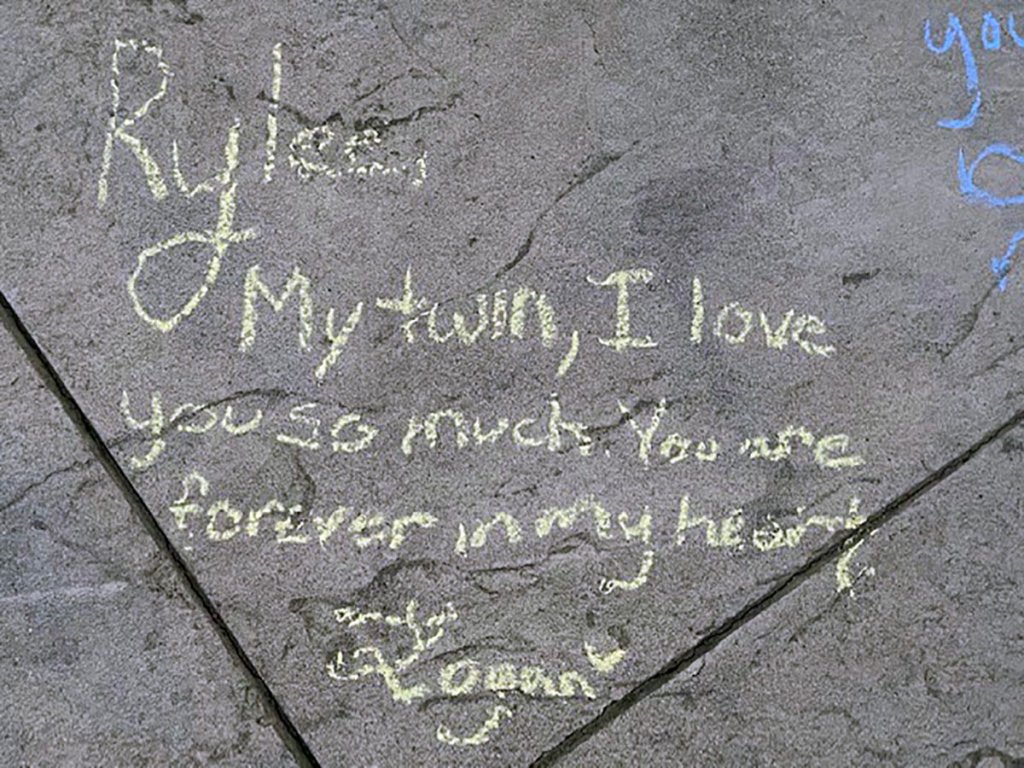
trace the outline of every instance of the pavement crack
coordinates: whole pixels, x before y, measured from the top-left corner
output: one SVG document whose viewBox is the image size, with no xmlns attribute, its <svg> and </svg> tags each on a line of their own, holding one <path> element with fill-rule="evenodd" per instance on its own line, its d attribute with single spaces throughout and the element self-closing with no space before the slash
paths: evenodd
<svg viewBox="0 0 1024 768">
<path fill-rule="evenodd" d="M 397 74 L 389 78 L 383 79 L 378 82 L 368 90 L 355 95 L 352 103 L 357 103 L 381 91 L 382 89 L 408 75 L 415 77 L 416 70 L 410 69 L 409 71 Z"/>
<path fill-rule="evenodd" d="M 293 455 L 294 465 L 299 478 L 299 484 L 301 487 L 301 503 L 303 512 L 306 516 L 311 515 L 316 503 L 317 495 L 317 484 L 301 460 L 298 450 Z"/>
<path fill-rule="evenodd" d="M 589 32 L 591 48 L 596 58 L 596 63 L 607 75 L 607 69 L 601 52 L 597 43 L 597 34 L 593 22 L 583 13 L 582 20 Z"/>
<path fill-rule="evenodd" d="M 983 375 L 993 370 L 1006 360 L 1015 355 L 1024 349 L 1024 343 L 1013 346 L 1005 352 L 1001 353 L 990 362 L 982 368 L 975 371 L 969 377 L 973 379 Z"/>
<path fill-rule="evenodd" d="M 139 493 L 40 346 L 33 337 L 4 294 L 0 291 L 0 323 L 14 339 L 45 386 L 58 401 L 88 448 L 103 467 L 159 550 L 180 578 L 188 592 L 208 618 L 221 641 L 252 687 L 256 690 L 269 720 L 300 768 L 319 768 L 319 764 L 311 750 L 221 614 L 219 609 L 160 526 L 152 511 Z"/>
<path fill-rule="evenodd" d="M 423 63 L 437 75 L 446 81 L 450 78 L 443 70 L 438 67 L 407 40 L 405 35 L 400 30 L 393 13 L 392 9 L 389 4 L 383 8 L 387 18 L 390 28 L 404 48 L 416 59 Z"/>
<path fill-rule="evenodd" d="M 871 270 L 847 273 L 842 275 L 841 280 L 843 286 L 851 285 L 855 288 L 862 283 L 872 279 L 880 273 L 880 268 L 876 268 Z"/>
<path fill-rule="evenodd" d="M 532 250 L 538 229 L 542 222 L 561 201 L 574 191 L 620 160 L 645 140 L 646 136 L 632 142 L 628 148 L 620 152 L 589 156 L 573 178 L 539 214 L 512 259 L 504 264 L 483 284 L 467 292 L 462 291 L 442 299 L 437 303 L 439 307 L 447 307 L 452 303 L 489 290 L 501 279 L 525 260 Z M 378 346 L 389 340 L 400 329 L 398 324 L 390 329 L 378 335 L 373 343 Z M 448 106 L 421 108 L 430 111 L 441 111 L 453 105 L 460 96 L 457 92 L 449 100 Z M 407 118 L 414 119 L 419 116 L 415 113 Z"/>
<path fill-rule="evenodd" d="M 201 404 L 196 410 L 209 409 L 231 404 L 241 400 L 253 397 L 263 397 L 274 404 L 289 397 L 297 397 L 297 393 L 279 388 L 253 388 L 234 392 L 217 399 Z M 183 411 L 179 416 L 170 420 L 158 433 L 157 437 L 165 437 L 176 427 L 197 415 L 192 411 Z M 119 444 L 123 439 L 117 443 L 113 442 L 109 445 Z"/>
<path fill-rule="evenodd" d="M 794 643 L 800 641 L 807 632 L 813 627 L 819 623 L 835 609 L 844 596 L 842 593 L 837 592 L 831 600 L 819 611 L 809 619 L 801 623 L 790 635 L 788 639 L 788 643 Z"/>
<path fill-rule="evenodd" d="M 256 95 L 256 99 L 267 103 L 277 105 L 280 110 L 292 116 L 303 128 L 312 129 L 327 125 L 333 122 L 338 122 L 344 125 L 344 119 L 339 111 L 332 113 L 322 120 L 304 112 L 304 111 L 294 105 L 274 99 L 262 91 Z"/>
<path fill-rule="evenodd" d="M 623 157 L 640 142 L 635 141 L 628 149 L 617 153 L 605 154 L 590 156 L 585 162 L 582 168 L 542 211 L 535 220 L 526 237 L 520 245 L 514 257 L 499 268 L 485 287 L 489 287 L 513 269 L 527 257 L 532 249 L 537 230 L 548 214 L 566 197 L 574 191 L 601 173 Z"/>
<path fill-rule="evenodd" d="M 998 280 L 990 286 L 986 292 L 972 307 L 963 320 L 958 324 L 962 329 L 950 343 L 945 350 L 940 353 L 940 358 L 944 360 L 950 356 L 973 332 L 979 319 L 981 310 L 991 295 L 998 285 Z"/>
<path fill-rule="evenodd" d="M 1024 422 L 1024 410 L 1019 410 L 1003 423 L 985 433 L 982 437 L 956 456 L 872 513 L 861 526 L 838 535 L 801 565 L 778 577 L 770 588 L 729 617 L 717 624 L 695 644 L 676 655 L 650 676 L 630 689 L 626 694 L 606 705 L 598 715 L 571 732 L 530 764 L 531 768 L 544 768 L 554 765 L 642 701 L 669 683 L 696 661 L 701 660 L 724 641 L 770 608 L 847 550 L 887 523 L 929 491 L 954 474 L 985 448 Z"/>
<path fill-rule="evenodd" d="M 962 760 L 951 764 L 948 768 L 975 768 L 983 763 L 997 765 L 992 761 L 999 761 L 998 765 L 1002 768 L 1024 768 L 1024 757 L 1016 757 L 995 748 L 983 748 L 970 753 Z"/>
<path fill-rule="evenodd" d="M 398 117 L 368 116 L 354 120 L 354 130 L 360 131 L 370 128 L 377 130 L 381 134 L 385 134 L 392 128 L 418 121 L 425 115 L 445 112 L 457 106 L 462 97 L 461 92 L 452 92 L 444 102 L 440 103 L 423 105 L 404 115 Z"/>
<path fill-rule="evenodd" d="M 18 503 L 28 496 L 31 492 L 46 484 L 55 477 L 62 474 L 79 470 L 87 467 L 94 463 L 95 459 L 87 459 L 85 460 L 77 460 L 67 465 L 58 468 L 51 471 L 39 479 L 24 486 L 8 499 L 0 501 L 0 512 L 5 511 Z"/>
<path fill-rule="evenodd" d="M 609 436 L 631 421 L 635 421 L 636 417 L 653 408 L 664 405 L 662 416 L 677 405 L 684 401 L 680 397 L 658 401 L 647 399 L 640 399 L 633 404 L 627 412 L 620 412 L 619 417 L 610 423 L 596 424 L 589 427 L 587 433 L 593 440 L 595 447 L 606 447 Z"/>
</svg>

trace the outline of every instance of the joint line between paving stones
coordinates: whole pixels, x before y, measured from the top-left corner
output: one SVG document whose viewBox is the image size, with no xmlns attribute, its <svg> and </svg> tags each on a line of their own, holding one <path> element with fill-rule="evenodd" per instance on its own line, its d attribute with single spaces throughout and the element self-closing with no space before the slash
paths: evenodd
<svg viewBox="0 0 1024 768">
<path fill-rule="evenodd" d="M 670 682 L 681 672 L 712 651 L 727 638 L 778 602 L 841 554 L 893 519 L 908 506 L 959 470 L 984 448 L 1024 422 L 1024 409 L 987 433 L 961 453 L 871 514 L 862 525 L 842 534 L 816 553 L 802 565 L 779 577 L 775 586 L 717 625 L 694 645 L 672 658 L 657 671 L 634 687 L 620 698 L 607 704 L 598 715 L 569 734 L 531 763 L 529 768 L 547 768 L 554 765 L 640 702 Z"/>
<path fill-rule="evenodd" d="M 251 686 L 256 690 L 280 737 L 301 768 L 319 768 L 319 764 L 309 747 L 225 621 L 219 610 L 162 529 L 152 511 L 121 467 L 98 432 L 4 294 L 0 291 L 0 319 L 52 394 L 57 398 L 65 412 L 97 459 L 117 486 L 160 551 L 167 557 L 192 596 L 207 615 L 224 646 L 243 670 Z"/>
</svg>

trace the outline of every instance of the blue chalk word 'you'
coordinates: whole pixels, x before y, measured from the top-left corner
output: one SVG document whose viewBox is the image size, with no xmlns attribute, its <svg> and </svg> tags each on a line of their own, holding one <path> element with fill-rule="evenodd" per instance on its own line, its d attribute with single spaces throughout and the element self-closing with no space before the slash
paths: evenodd
<svg viewBox="0 0 1024 768">
<path fill-rule="evenodd" d="M 952 50 L 955 44 L 962 58 L 965 90 L 972 101 L 970 109 L 963 117 L 938 120 L 938 126 L 956 130 L 972 127 L 980 111 L 982 100 L 977 60 L 969 37 L 958 15 L 949 12 L 943 39 L 936 43 L 930 20 L 924 21 L 924 44 L 929 51 L 939 55 L 946 54 Z M 984 16 L 980 25 L 979 36 L 982 47 L 988 51 L 996 51 L 1000 49 L 1004 40 L 1002 27 L 997 17 L 988 11 Z M 1006 20 L 1006 31 L 1009 37 L 1017 47 L 1024 48 L 1024 39 L 1017 32 L 1014 14 L 1010 13 Z"/>
</svg>

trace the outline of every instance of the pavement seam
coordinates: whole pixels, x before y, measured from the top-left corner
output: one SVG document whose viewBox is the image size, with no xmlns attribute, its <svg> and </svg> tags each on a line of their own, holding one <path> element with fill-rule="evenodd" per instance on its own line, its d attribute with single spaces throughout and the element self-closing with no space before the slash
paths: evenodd
<svg viewBox="0 0 1024 768">
<path fill-rule="evenodd" d="M 547 768 L 553 766 L 644 699 L 670 682 L 693 663 L 704 657 L 730 636 L 770 608 L 839 556 L 848 547 L 852 547 L 893 519 L 907 507 L 959 470 L 987 446 L 1024 422 L 1024 410 L 1019 410 L 1003 423 L 989 431 L 958 455 L 871 514 L 862 525 L 840 535 L 798 567 L 779 577 L 773 587 L 718 624 L 695 644 L 673 657 L 658 670 L 617 699 L 606 705 L 599 714 L 574 730 L 532 762 L 529 768 Z"/>
<path fill-rule="evenodd" d="M 72 395 L 60 376 L 4 294 L 0 290 L 0 322 L 16 342 L 46 387 L 56 398 L 81 437 L 103 467 L 161 553 L 166 556 L 193 598 L 206 615 L 221 641 L 260 698 L 265 711 L 285 746 L 301 768 L 320 768 L 313 753 L 224 619 L 219 610 L 162 529 L 153 513 L 115 458 L 95 427 Z"/>
</svg>

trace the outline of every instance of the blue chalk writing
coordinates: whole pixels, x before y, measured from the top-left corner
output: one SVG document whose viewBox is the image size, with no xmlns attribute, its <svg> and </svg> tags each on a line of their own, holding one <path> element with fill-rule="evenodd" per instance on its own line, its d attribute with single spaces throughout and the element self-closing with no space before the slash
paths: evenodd
<svg viewBox="0 0 1024 768">
<path fill-rule="evenodd" d="M 993 257 L 990 264 L 993 273 L 1000 278 L 998 284 L 1000 292 L 1005 290 L 1008 279 L 1008 274 L 1012 258 L 1021 240 L 1024 240 L 1024 230 L 1016 232 L 1013 236 L 1006 251 L 1002 257 Z"/>
<path fill-rule="evenodd" d="M 1004 158 L 1018 165 L 1024 165 L 1024 154 L 1006 144 L 996 143 L 988 146 L 968 165 L 965 159 L 964 149 L 960 148 L 958 158 L 958 173 L 960 193 L 970 201 L 998 208 L 1012 206 L 1024 205 L 1024 195 L 1000 196 L 977 184 L 974 177 L 979 165 L 989 157 Z M 1002 257 L 993 257 L 990 262 L 991 271 L 999 278 L 998 286 L 1000 291 L 1004 291 L 1006 287 L 1011 263 L 1019 244 L 1024 238 L 1024 229 L 1013 235 L 1005 252 Z"/>
<path fill-rule="evenodd" d="M 982 98 L 976 61 L 968 38 L 957 15 L 949 13 L 945 35 L 941 45 L 933 43 L 930 20 L 924 20 L 924 43 L 931 52 L 941 55 L 949 51 L 956 40 L 962 55 L 965 79 L 965 86 L 968 94 L 974 94 L 974 101 L 967 115 L 958 119 L 943 119 L 937 123 L 942 127 L 958 130 L 972 127 L 980 110 Z"/>
<path fill-rule="evenodd" d="M 973 95 L 972 107 L 962 118 L 948 118 L 937 121 L 939 126 L 955 130 L 971 129 L 979 115 L 982 97 L 978 65 L 968 36 L 959 17 L 949 12 L 945 32 L 941 43 L 935 43 L 930 21 L 924 20 L 924 42 L 926 49 L 938 55 L 949 53 L 956 43 L 962 56 L 965 88 L 968 95 Z M 975 176 L 982 163 L 991 158 L 993 162 L 1008 161 L 1017 165 L 1024 165 L 1024 153 L 1005 143 L 997 142 L 987 146 L 968 165 L 963 147 L 958 152 L 957 171 L 960 193 L 969 201 L 996 208 L 1024 205 L 1024 195 L 1001 195 L 977 183 Z M 998 278 L 999 291 L 1005 290 L 1010 270 L 1017 248 L 1024 239 L 1024 229 L 1012 235 L 1004 254 L 990 259 L 991 270 Z M 980 27 L 981 46 L 987 51 L 999 51 L 1003 43 L 1002 28 L 999 20 L 992 12 L 985 12 Z M 1014 14 L 1008 14 L 1005 30 L 1018 48 L 1024 48 L 1024 39 L 1018 34 Z"/>
<path fill-rule="evenodd" d="M 993 207 L 1003 207 L 1019 205 L 1024 205 L 1024 194 L 1012 196 L 999 196 L 976 184 L 974 176 L 979 165 L 987 158 L 993 156 L 1006 158 L 1019 165 L 1024 165 L 1024 155 L 1006 144 L 994 143 L 985 148 L 974 160 L 969 166 L 966 164 L 964 150 L 960 149 L 958 159 L 958 173 L 960 192 L 971 201 L 980 202 Z"/>
<path fill-rule="evenodd" d="M 990 51 L 999 50 L 1001 42 L 1001 29 L 998 21 L 990 12 L 985 14 L 981 29 L 981 35 L 984 48 Z"/>
<path fill-rule="evenodd" d="M 1007 29 L 1010 36 L 1014 41 L 1018 47 L 1024 48 L 1024 38 L 1019 36 L 1016 30 L 1014 15 L 1012 13 L 1008 15 Z"/>
</svg>

